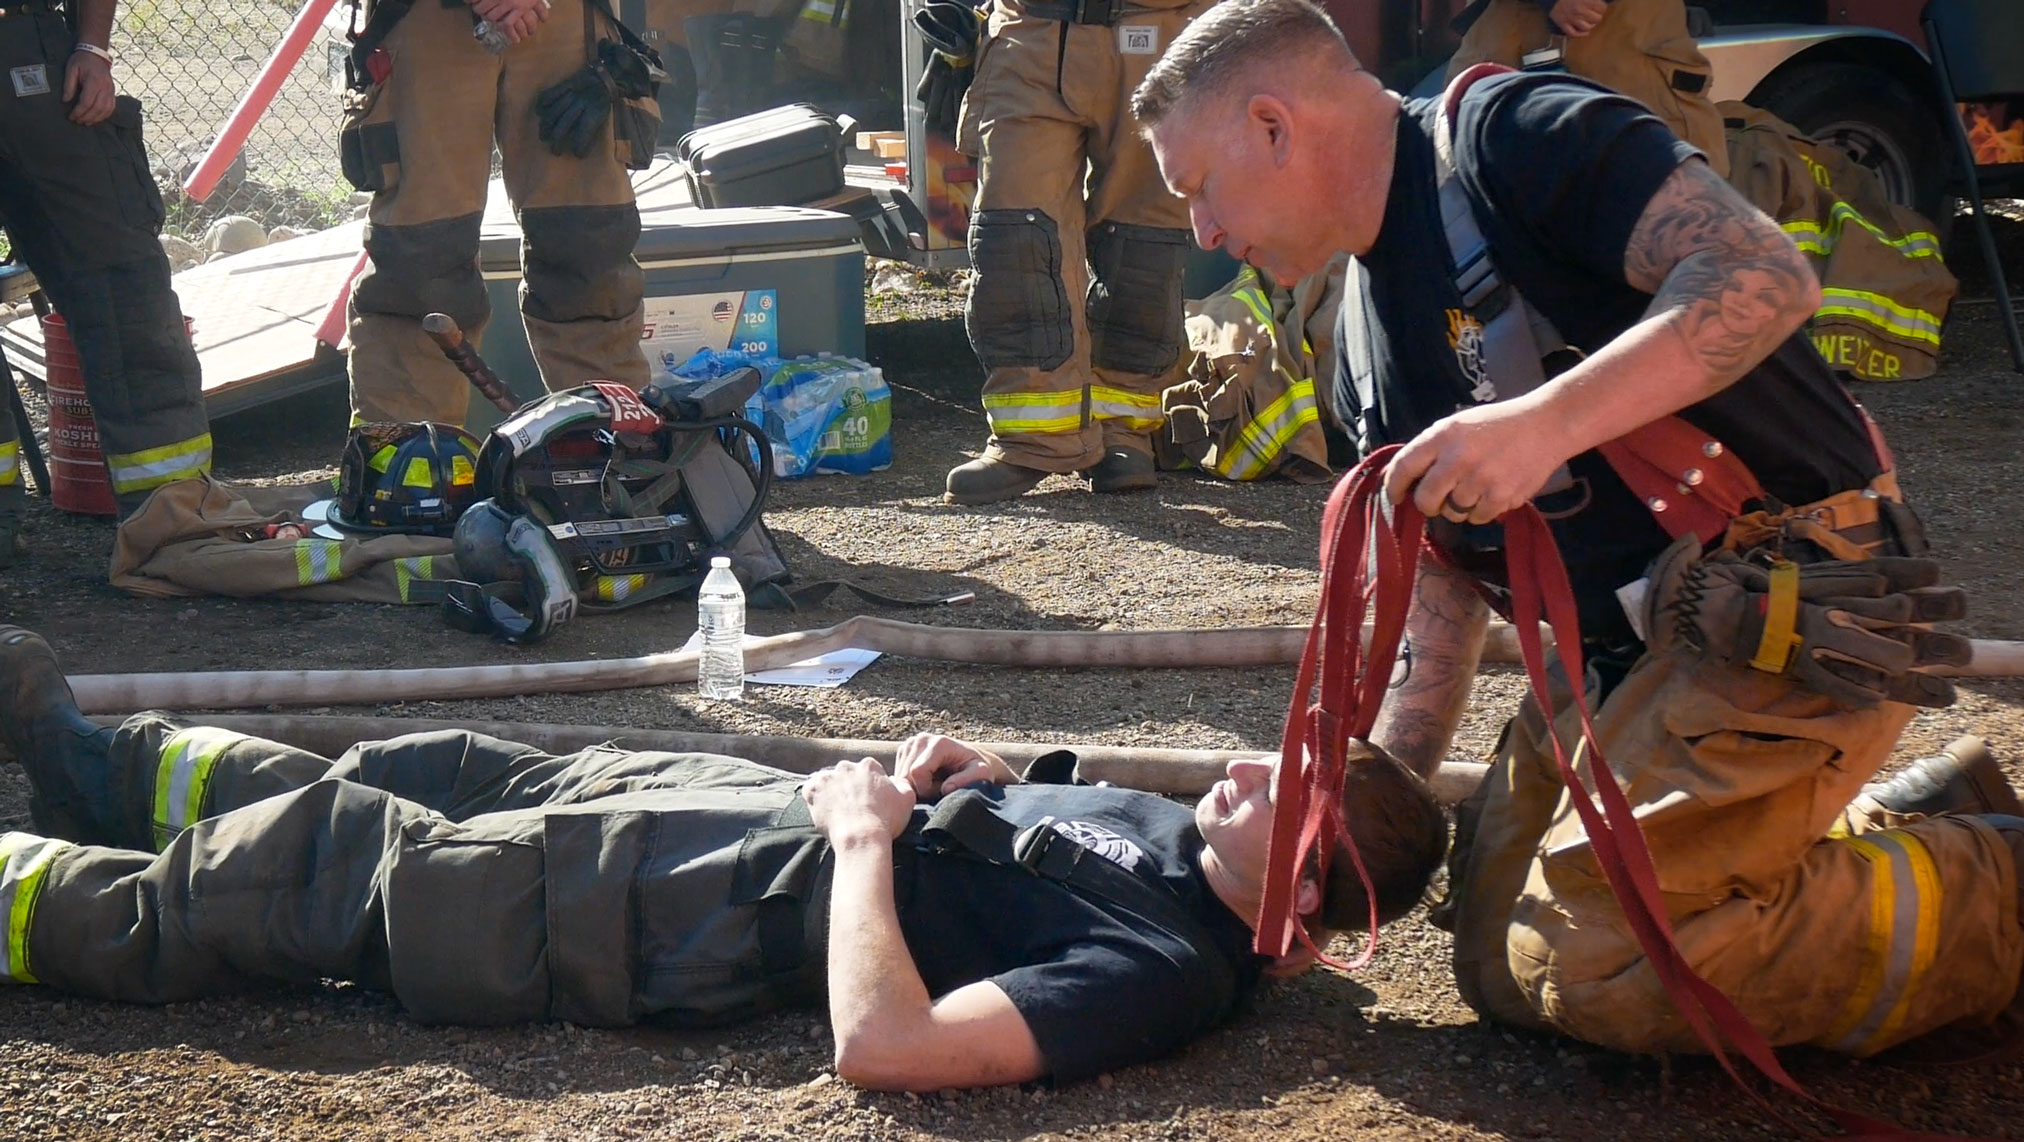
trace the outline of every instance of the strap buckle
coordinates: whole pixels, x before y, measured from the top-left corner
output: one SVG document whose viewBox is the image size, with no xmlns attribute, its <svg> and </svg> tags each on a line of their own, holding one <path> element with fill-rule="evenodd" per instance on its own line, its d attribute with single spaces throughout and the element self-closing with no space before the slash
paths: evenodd
<svg viewBox="0 0 2024 1142">
<path fill-rule="evenodd" d="M 1013 859 L 1018 866 L 1033 875 L 1043 875 L 1042 864 L 1061 835 L 1053 828 L 1054 818 L 1050 816 L 1022 829 L 1015 835 L 1012 846 Z"/>
</svg>

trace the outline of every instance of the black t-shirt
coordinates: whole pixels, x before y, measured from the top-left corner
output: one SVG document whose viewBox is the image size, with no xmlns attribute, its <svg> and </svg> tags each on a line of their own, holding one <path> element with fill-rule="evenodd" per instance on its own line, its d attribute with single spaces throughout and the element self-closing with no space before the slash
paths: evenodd
<svg viewBox="0 0 2024 1142">
<path fill-rule="evenodd" d="M 1679 165 L 1700 155 L 1635 102 L 1571 75 L 1514 73 L 1479 80 L 1465 93 L 1454 118 L 1454 158 L 1499 273 L 1583 352 L 1593 352 L 1642 319 L 1652 297 L 1626 282 L 1622 263 L 1631 232 L 1655 192 Z M 1433 140 L 1435 102 L 1408 99 L 1398 121 L 1396 162 L 1381 230 L 1369 253 L 1351 263 L 1348 296 L 1339 317 L 1336 397 L 1364 452 L 1411 439 L 1434 422 L 1489 395 L 1468 374 L 1450 329 L 1463 313 L 1439 212 Z M 1802 334 L 1797 334 L 1731 387 L 1679 413 L 1731 449 L 1775 498 L 1795 506 L 1867 484 L 1880 467 L 1858 408 Z M 1669 540 L 1647 509 L 1594 451 L 1570 461 L 1574 489 L 1539 499 L 1567 564 L 1586 642 L 1614 645 L 1635 641 L 1614 590 L 1638 577 Z M 1463 527 L 1434 519 L 1429 534 L 1500 603 L 1504 579 L 1500 526 Z"/>
<path fill-rule="evenodd" d="M 1196 857 L 1204 845 L 1190 808 L 1149 793 L 1102 786 L 1017 785 L 978 791 L 995 802 L 998 815 L 1021 827 L 1052 817 L 1057 831 L 1166 890 L 1199 922 L 1213 946 L 1197 947 L 1101 898 L 1089 897 L 1051 879 L 957 855 L 924 852 L 899 866 L 896 894 L 907 945 L 930 993 L 938 997 L 977 980 L 992 980 L 1004 990 L 1030 1026 L 1054 1080 L 1072 1081 L 1167 1054 L 1224 1020 L 1259 980 L 1264 959 L 1250 952 L 1251 929 L 1218 899 L 1202 877 Z M 1209 972 L 1233 970 L 1237 984 L 1231 1003 L 1218 1005 L 1210 997 Z"/>
</svg>

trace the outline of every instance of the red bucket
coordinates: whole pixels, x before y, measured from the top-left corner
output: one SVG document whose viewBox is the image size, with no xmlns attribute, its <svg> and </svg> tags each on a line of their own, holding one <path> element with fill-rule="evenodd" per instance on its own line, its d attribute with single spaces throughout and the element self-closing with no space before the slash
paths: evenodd
<svg viewBox="0 0 2024 1142">
<path fill-rule="evenodd" d="M 60 510 L 85 515 L 116 516 L 117 506 L 104 460 L 103 451 L 74 346 L 63 317 L 52 312 L 41 318 L 46 364 L 46 393 L 48 405 L 50 494 L 53 505 Z M 194 331 L 192 321 L 185 316 L 186 333 Z"/>
<path fill-rule="evenodd" d="M 75 348 L 64 319 L 53 313 L 41 317 L 46 363 L 46 393 L 48 404 L 50 496 L 57 509 L 75 513 L 102 516 L 115 515 L 117 508 L 105 464 L 93 413 L 88 400 Z"/>
</svg>

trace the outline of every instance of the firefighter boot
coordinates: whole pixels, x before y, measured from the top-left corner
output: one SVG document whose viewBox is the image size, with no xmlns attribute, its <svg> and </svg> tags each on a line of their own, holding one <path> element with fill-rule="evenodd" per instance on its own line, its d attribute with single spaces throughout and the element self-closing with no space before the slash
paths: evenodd
<svg viewBox="0 0 2024 1142">
<path fill-rule="evenodd" d="M 2024 808 L 1983 739 L 1966 735 L 1947 745 L 1941 755 L 1915 760 L 1888 781 L 1866 785 L 1847 811 L 1853 825 L 1858 821 L 1870 828 L 1894 827 L 1946 813 L 1987 814 L 2024 817 Z"/>
<path fill-rule="evenodd" d="M 1047 471 L 1021 466 L 990 456 L 984 456 L 953 468 L 947 475 L 945 502 L 966 505 L 980 505 L 1018 497 L 1029 491 L 1049 475 Z"/>
<path fill-rule="evenodd" d="M 16 626 L 0 626 L 0 740 L 27 771 L 31 785 L 30 813 L 36 832 L 48 837 L 91 841 L 117 816 L 109 750 L 114 731 L 96 725 L 81 715 L 52 649 L 39 635 Z"/>
<path fill-rule="evenodd" d="M 1149 453 L 1122 446 L 1111 446 L 1106 449 L 1103 459 L 1088 472 L 1093 492 L 1101 493 L 1117 493 L 1152 489 L 1156 484 L 1155 458 Z"/>
</svg>

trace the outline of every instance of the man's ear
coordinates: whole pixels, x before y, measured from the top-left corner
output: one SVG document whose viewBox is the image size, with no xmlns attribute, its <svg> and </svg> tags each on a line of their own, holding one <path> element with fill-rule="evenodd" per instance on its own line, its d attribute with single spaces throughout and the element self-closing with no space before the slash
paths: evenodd
<svg viewBox="0 0 2024 1142">
<path fill-rule="evenodd" d="M 1261 132 L 1275 167 L 1282 168 L 1288 165 L 1292 150 L 1292 120 L 1289 106 L 1275 95 L 1259 94 L 1251 97 L 1247 107 L 1248 126 L 1253 130 Z"/>
<path fill-rule="evenodd" d="M 1294 909 L 1297 916 L 1310 917 L 1318 913 L 1322 905 L 1323 896 L 1321 887 L 1318 881 L 1311 877 L 1302 877 L 1297 888 Z"/>
</svg>

